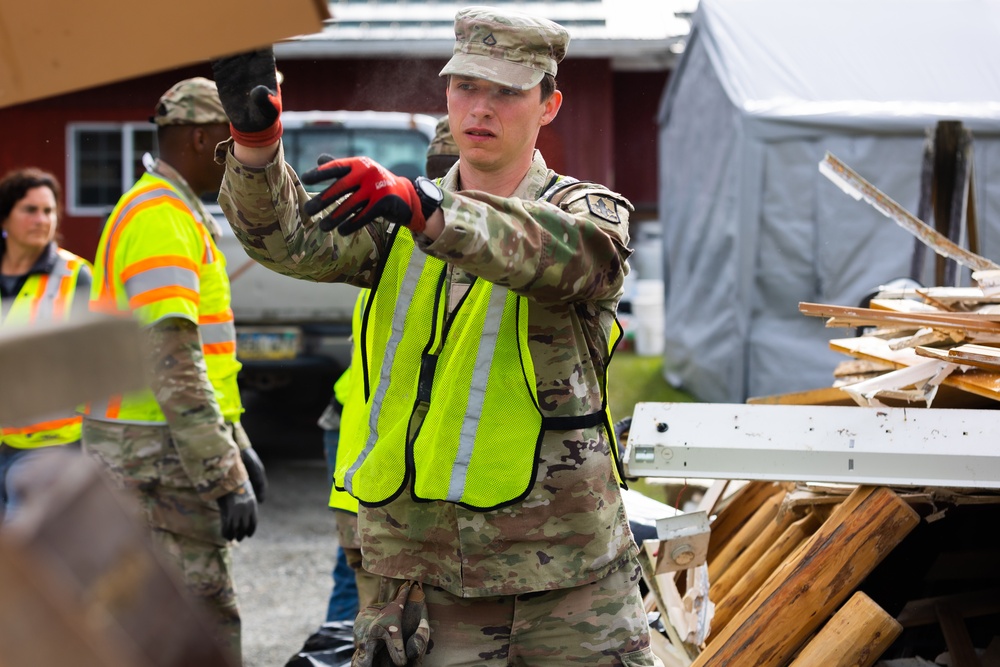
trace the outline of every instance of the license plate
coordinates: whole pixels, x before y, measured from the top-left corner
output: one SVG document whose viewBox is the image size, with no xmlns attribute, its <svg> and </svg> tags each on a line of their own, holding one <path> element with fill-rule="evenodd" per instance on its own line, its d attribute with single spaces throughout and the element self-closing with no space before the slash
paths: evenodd
<svg viewBox="0 0 1000 667">
<path fill-rule="evenodd" d="M 293 359 L 297 356 L 300 346 L 301 335 L 299 329 L 281 329 L 277 330 L 237 330 L 237 358 L 244 360 L 286 360 Z"/>
</svg>

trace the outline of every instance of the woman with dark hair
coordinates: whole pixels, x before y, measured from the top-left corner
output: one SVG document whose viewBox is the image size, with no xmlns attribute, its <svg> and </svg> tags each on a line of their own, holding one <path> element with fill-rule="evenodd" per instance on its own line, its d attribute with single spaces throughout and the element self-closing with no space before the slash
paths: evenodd
<svg viewBox="0 0 1000 667">
<path fill-rule="evenodd" d="M 0 180 L 0 225 L 2 229 L 0 250 L 0 327 L 28 326 L 45 321 L 66 320 L 73 314 L 87 311 L 91 279 L 91 264 L 84 259 L 59 247 L 56 243 L 60 190 L 59 182 L 53 175 L 34 168 L 11 171 Z M 54 447 L 80 443 L 81 419 L 73 410 L 63 413 L 32 417 L 29 424 L 5 424 L 0 431 L 0 521 L 10 517 L 21 500 L 18 496 L 18 477 L 28 461 L 54 451 Z"/>
</svg>

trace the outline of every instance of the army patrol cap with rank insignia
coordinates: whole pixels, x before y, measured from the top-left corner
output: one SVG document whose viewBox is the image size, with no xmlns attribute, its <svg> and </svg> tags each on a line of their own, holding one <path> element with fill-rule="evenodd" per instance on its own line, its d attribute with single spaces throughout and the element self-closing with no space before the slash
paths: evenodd
<svg viewBox="0 0 1000 667">
<path fill-rule="evenodd" d="M 558 63 L 565 57 L 570 38 L 565 28 L 551 21 L 514 12 L 503 11 L 493 7 L 467 7 L 457 13 L 455 19 L 456 42 L 453 56 L 441 71 L 440 76 L 457 75 L 483 79 L 518 90 L 528 90 L 539 84 L 545 74 L 556 75 Z"/>
<path fill-rule="evenodd" d="M 221 102 L 215 82 L 203 77 L 196 77 L 180 81 L 170 88 L 160 99 L 155 108 L 154 115 L 150 117 L 150 121 L 160 126 L 169 125 L 182 125 L 230 123 Z"/>
</svg>

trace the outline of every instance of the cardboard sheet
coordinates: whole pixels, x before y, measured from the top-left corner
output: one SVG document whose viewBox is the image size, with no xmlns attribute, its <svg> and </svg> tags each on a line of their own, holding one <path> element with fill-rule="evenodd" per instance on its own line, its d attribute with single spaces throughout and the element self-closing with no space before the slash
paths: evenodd
<svg viewBox="0 0 1000 667">
<path fill-rule="evenodd" d="M 15 104 L 162 71 L 320 31 L 330 15 L 325 0 L 175 0 L 167 5 L 106 0 L 0 0 L 0 108 Z"/>
</svg>

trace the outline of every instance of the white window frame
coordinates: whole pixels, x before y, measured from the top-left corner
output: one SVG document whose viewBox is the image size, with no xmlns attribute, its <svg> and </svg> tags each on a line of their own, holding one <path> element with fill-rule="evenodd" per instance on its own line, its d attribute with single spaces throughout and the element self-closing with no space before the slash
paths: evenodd
<svg viewBox="0 0 1000 667">
<path fill-rule="evenodd" d="M 67 162 L 66 167 L 66 199 L 67 213 L 72 216 L 83 217 L 100 217 L 108 215 L 116 202 L 104 205 L 82 205 L 78 203 L 78 160 L 76 140 L 78 133 L 88 131 L 97 131 L 106 132 L 116 130 L 122 135 L 121 152 L 120 156 L 122 181 L 121 188 L 123 193 L 133 186 L 135 180 L 131 167 L 134 144 L 133 137 L 136 130 L 155 132 L 155 128 L 147 121 L 127 122 L 73 122 L 67 124 L 66 131 Z"/>
</svg>

